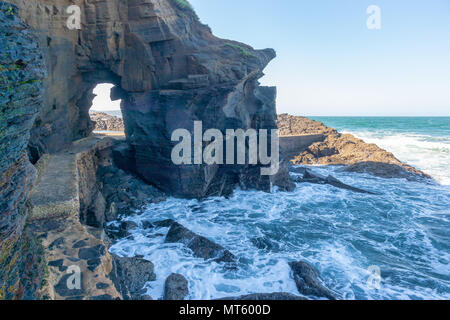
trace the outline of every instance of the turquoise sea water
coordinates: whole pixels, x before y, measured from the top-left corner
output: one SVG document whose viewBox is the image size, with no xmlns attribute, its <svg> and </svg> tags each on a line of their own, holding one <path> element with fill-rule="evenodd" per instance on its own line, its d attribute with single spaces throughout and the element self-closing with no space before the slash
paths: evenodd
<svg viewBox="0 0 450 320">
<path fill-rule="evenodd" d="M 311 117 L 312 119 L 323 122 L 327 126 L 335 128 L 341 132 L 353 134 L 367 142 L 374 143 L 383 148 L 393 153 L 400 160 L 416 167 L 431 175 L 442 184 L 450 185 L 450 117 Z"/>
<path fill-rule="evenodd" d="M 316 119 L 345 132 L 350 132 L 369 142 L 374 142 L 393 153 L 400 159 L 418 167 L 433 176 L 439 182 L 433 183 L 410 182 L 402 179 L 383 179 L 364 174 L 339 172 L 336 166 L 312 167 L 315 171 L 324 175 L 331 174 L 348 184 L 381 194 L 377 195 L 359 194 L 325 185 L 299 184 L 293 193 L 274 191 L 270 195 L 263 192 L 237 190 L 231 198 L 210 198 L 203 201 L 170 198 L 165 202 L 149 205 L 144 213 L 122 219 L 135 221 L 141 226 L 144 221 L 156 221 L 168 218 L 175 219 L 195 232 L 211 239 L 233 252 L 239 259 L 237 270 L 230 270 L 217 263 L 196 258 L 182 244 L 164 244 L 165 228 L 153 229 L 135 228 L 129 237 L 122 239 L 111 247 L 110 251 L 123 256 L 142 255 L 155 264 L 156 281 L 147 283 L 148 293 L 158 300 L 162 295 L 165 278 L 172 272 L 183 274 L 189 281 L 189 299 L 210 299 L 254 293 L 283 291 L 298 294 L 288 266 L 288 261 L 307 260 L 319 270 L 326 285 L 344 299 L 450 299 L 450 165 L 449 158 L 450 118 L 339 118 L 321 117 Z M 373 268 L 381 270 L 379 287 L 370 279 Z"/>
</svg>

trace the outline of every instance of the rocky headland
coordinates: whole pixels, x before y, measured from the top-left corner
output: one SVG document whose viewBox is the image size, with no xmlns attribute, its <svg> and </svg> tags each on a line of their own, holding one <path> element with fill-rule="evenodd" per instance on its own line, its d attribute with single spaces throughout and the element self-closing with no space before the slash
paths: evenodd
<svg viewBox="0 0 450 320">
<path fill-rule="evenodd" d="M 99 112 L 91 111 L 89 114 L 91 119 L 94 123 L 95 127 L 94 126 L 94 131 L 105 131 L 124 132 L 125 130 L 124 124 L 122 119 L 118 117 L 109 115 L 105 113 L 101 112 Z"/>
<path fill-rule="evenodd" d="M 277 121 L 281 139 L 288 139 L 291 137 L 313 137 L 312 143 L 307 144 L 296 148 L 294 153 L 289 153 L 289 159 L 293 164 L 302 165 L 343 165 L 342 170 L 350 172 L 368 173 L 377 176 L 385 178 L 403 178 L 414 181 L 418 180 L 431 179 L 429 175 L 411 166 L 400 161 L 391 153 L 379 147 L 375 144 L 367 143 L 350 134 L 343 134 L 332 128 L 326 127 L 323 123 L 303 117 L 284 114 L 280 114 Z"/>
</svg>

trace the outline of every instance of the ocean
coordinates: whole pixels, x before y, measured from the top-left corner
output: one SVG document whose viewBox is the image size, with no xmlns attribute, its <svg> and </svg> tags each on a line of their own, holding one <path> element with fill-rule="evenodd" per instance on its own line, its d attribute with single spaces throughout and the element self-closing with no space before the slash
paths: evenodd
<svg viewBox="0 0 450 320">
<path fill-rule="evenodd" d="M 234 270 L 226 269 L 223 265 L 197 258 L 181 244 L 164 244 L 164 237 L 168 228 L 145 229 L 141 227 L 133 229 L 129 237 L 121 239 L 111 247 L 110 251 L 121 256 L 141 255 L 155 264 L 156 281 L 147 283 L 147 292 L 155 299 L 162 298 L 165 278 L 173 272 L 183 274 L 189 282 L 189 299 L 213 299 L 254 293 L 283 292 L 298 294 L 288 265 L 289 261 L 306 260 L 318 269 L 325 284 L 343 299 L 450 299 L 450 118 L 383 118 L 361 117 L 314 117 L 320 121 L 343 132 L 351 133 L 369 142 L 373 142 L 391 152 L 400 159 L 432 175 L 436 181 L 430 183 L 412 182 L 401 179 L 384 179 L 365 174 L 340 172 L 337 166 L 312 167 L 317 172 L 324 175 L 331 174 L 348 184 L 381 194 L 373 195 L 355 193 L 328 185 L 298 184 L 296 190 L 290 193 L 280 192 L 275 189 L 270 193 L 236 190 L 231 198 L 212 197 L 202 201 L 171 198 L 164 202 L 149 205 L 143 213 L 121 218 L 135 222 L 140 226 L 146 221 L 152 222 L 172 218 L 197 233 L 222 245 L 238 257 L 238 268 Z M 380 274 L 374 277 L 373 270 L 379 270 Z"/>
<path fill-rule="evenodd" d="M 393 153 L 398 159 L 411 165 L 429 174 L 439 182 L 445 185 L 450 185 L 450 117 L 312 117 L 310 118 L 321 122 L 330 127 L 334 128 L 343 133 L 350 133 L 360 138 L 369 143 L 375 143 L 380 147 Z"/>
<path fill-rule="evenodd" d="M 105 111 L 101 110 L 92 110 L 90 111 L 102 112 L 111 116 L 116 116 L 114 117 L 122 118 L 122 111 L 120 110 L 109 110 Z"/>
</svg>

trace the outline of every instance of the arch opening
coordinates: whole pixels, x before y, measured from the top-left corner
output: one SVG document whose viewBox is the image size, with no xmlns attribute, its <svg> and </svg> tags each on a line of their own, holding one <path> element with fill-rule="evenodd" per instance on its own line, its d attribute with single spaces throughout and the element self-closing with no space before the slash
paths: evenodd
<svg viewBox="0 0 450 320">
<path fill-rule="evenodd" d="M 122 136 L 124 136 L 124 126 L 121 105 L 122 101 L 121 99 L 113 100 L 112 95 L 113 97 L 112 90 L 117 87 L 112 83 L 105 82 L 97 84 L 92 91 L 94 98 L 92 101 L 92 105 L 89 110 L 89 115 L 91 120 L 94 124 L 94 133 L 99 134 Z"/>
</svg>

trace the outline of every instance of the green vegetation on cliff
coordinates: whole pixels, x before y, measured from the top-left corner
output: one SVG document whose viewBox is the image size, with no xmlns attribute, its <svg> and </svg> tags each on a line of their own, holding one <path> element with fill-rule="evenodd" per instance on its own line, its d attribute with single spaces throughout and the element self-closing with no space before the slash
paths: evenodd
<svg viewBox="0 0 450 320">
<path fill-rule="evenodd" d="M 193 8 L 191 4 L 186 0 L 173 0 L 177 6 L 183 9 L 188 9 L 193 10 Z"/>
<path fill-rule="evenodd" d="M 257 56 L 249 51 L 249 50 L 242 46 L 232 43 L 227 43 L 224 45 L 240 51 L 241 54 L 246 57 L 252 57 L 257 58 Z"/>
</svg>

